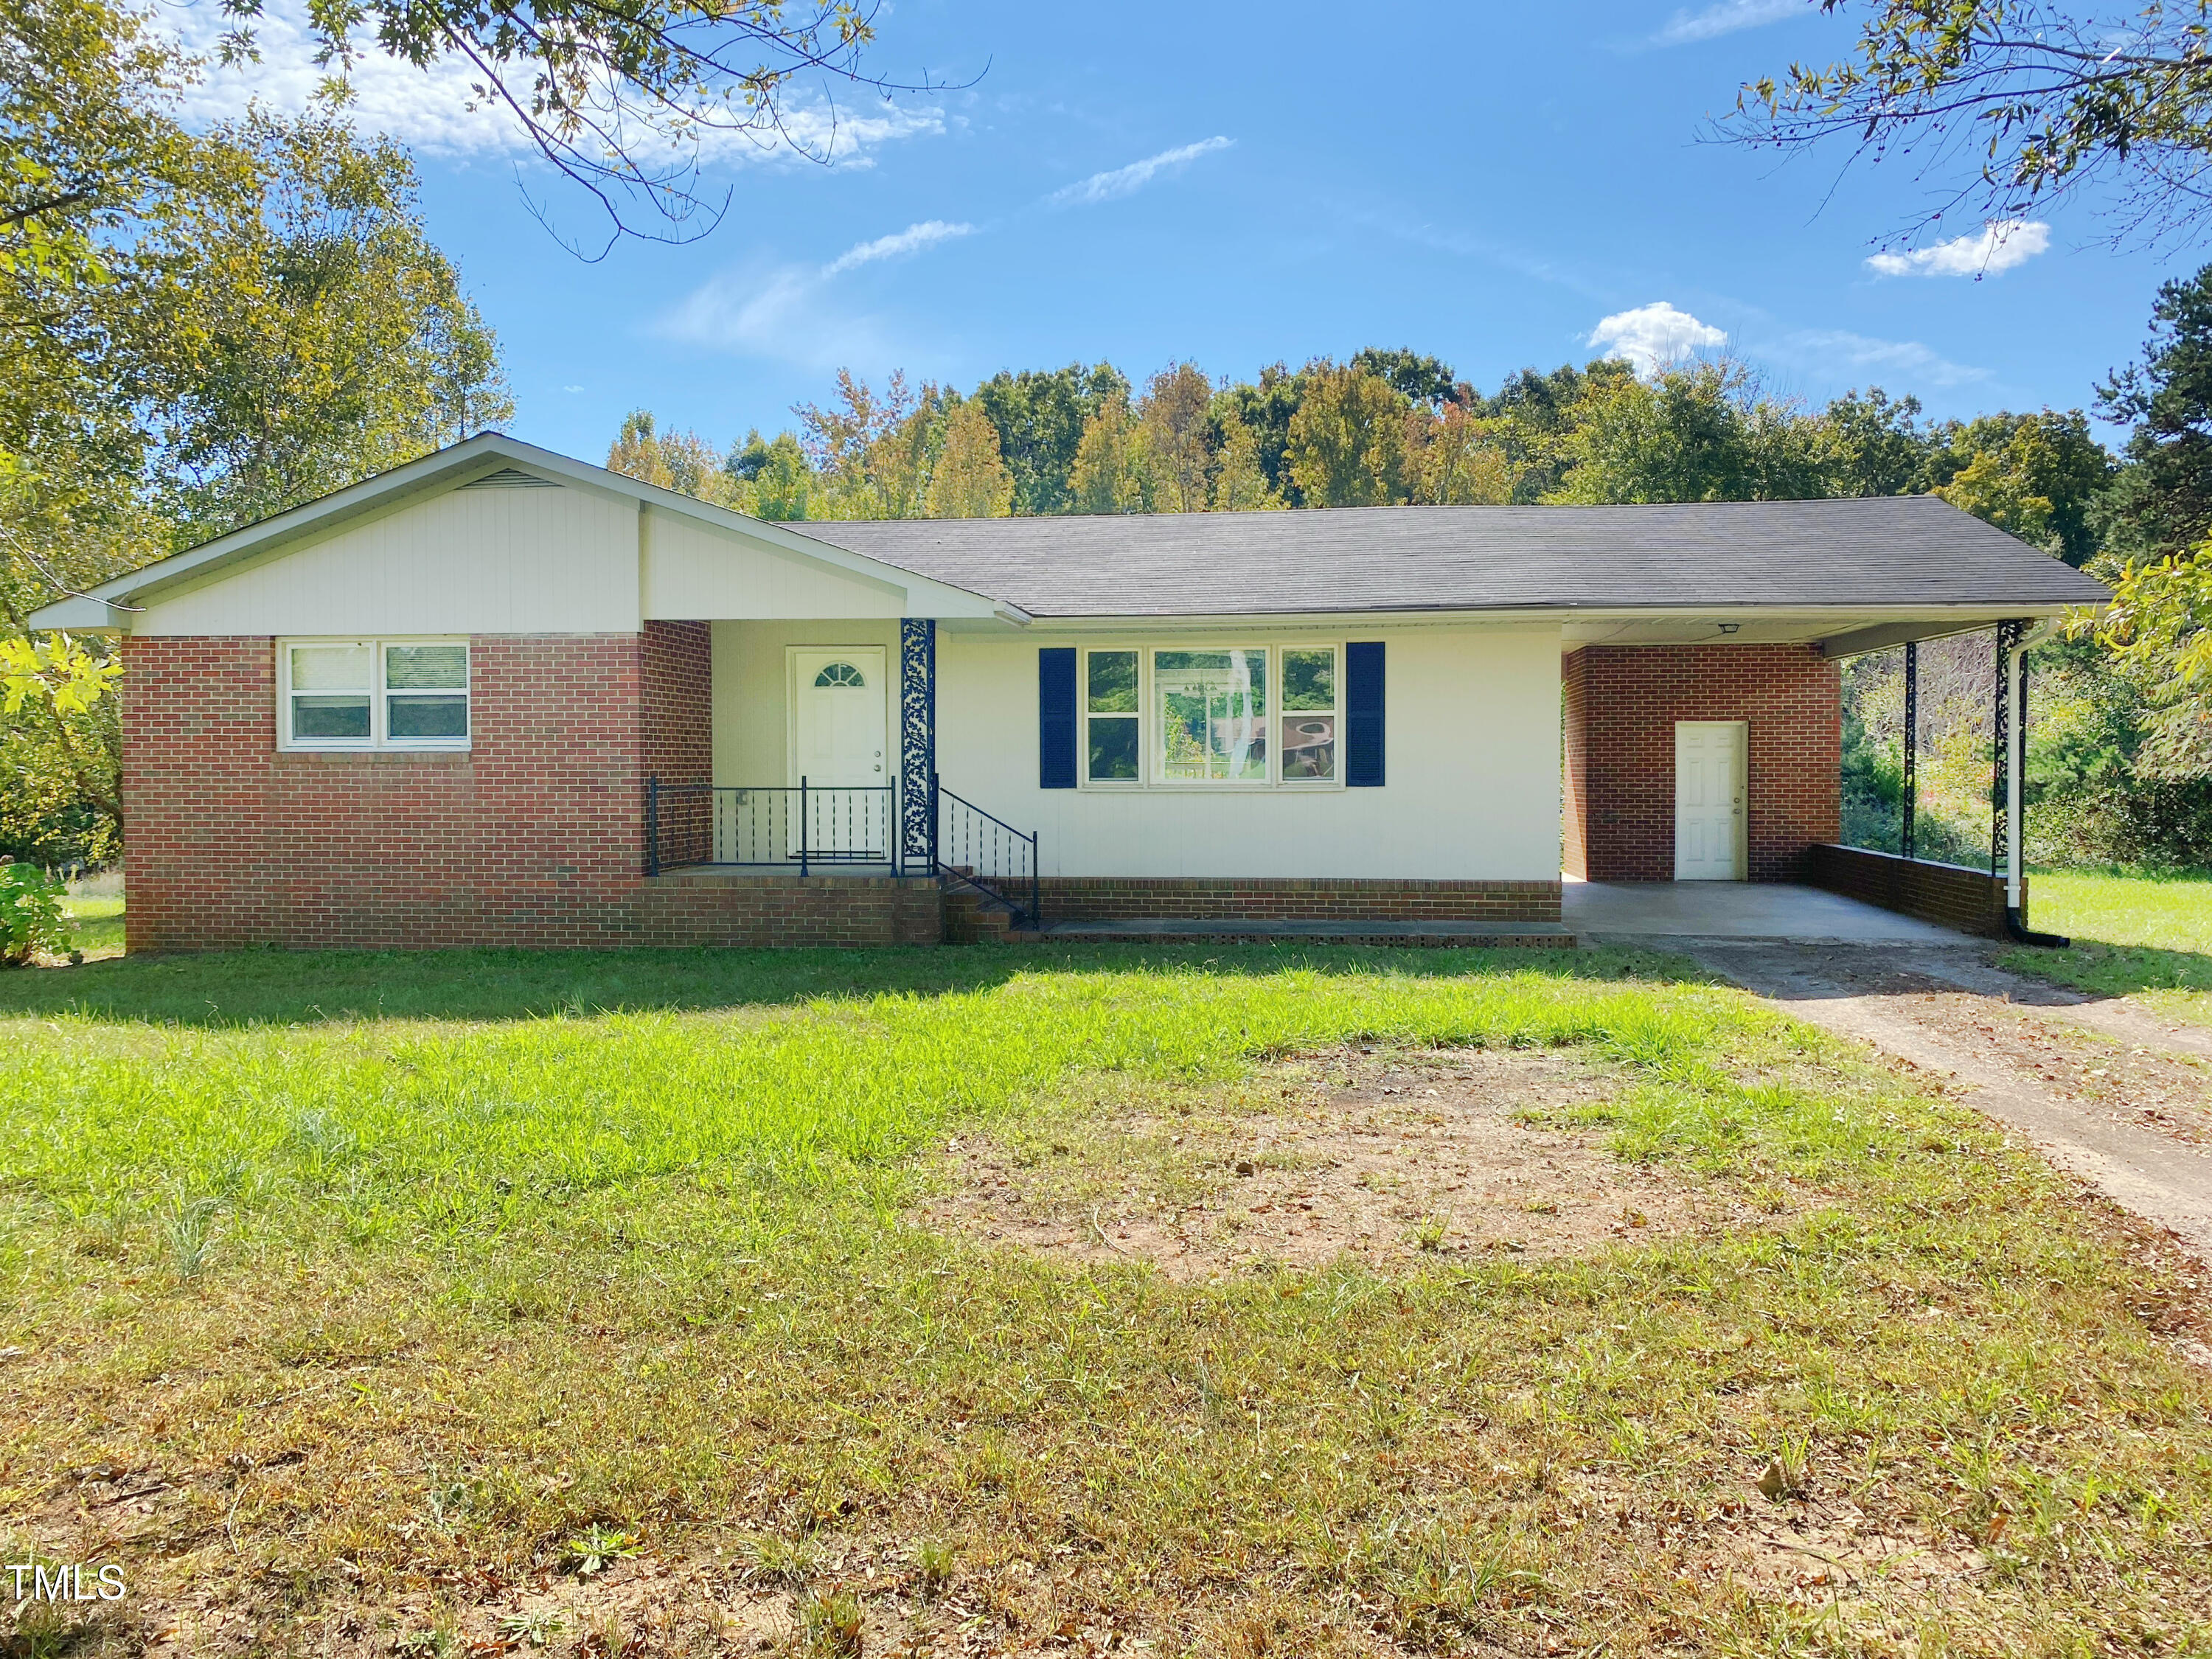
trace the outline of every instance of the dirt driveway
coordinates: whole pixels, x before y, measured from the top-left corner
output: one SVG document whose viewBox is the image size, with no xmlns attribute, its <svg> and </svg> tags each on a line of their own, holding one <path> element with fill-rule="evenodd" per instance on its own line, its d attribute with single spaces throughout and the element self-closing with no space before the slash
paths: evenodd
<svg viewBox="0 0 2212 1659">
<path fill-rule="evenodd" d="M 2168 1229 L 2203 1258 L 2212 1262 L 2212 1031 L 2157 1017 L 2124 1000 L 2095 1000 L 1997 968 L 1989 947 L 1973 942 L 1894 944 L 1704 940 L 1689 952 L 1711 970 L 1773 1001 L 1792 1015 L 1838 1033 L 1863 1039 L 1944 1081 L 1960 1098 L 2017 1132 L 2057 1164 L 2143 1218 Z"/>
</svg>

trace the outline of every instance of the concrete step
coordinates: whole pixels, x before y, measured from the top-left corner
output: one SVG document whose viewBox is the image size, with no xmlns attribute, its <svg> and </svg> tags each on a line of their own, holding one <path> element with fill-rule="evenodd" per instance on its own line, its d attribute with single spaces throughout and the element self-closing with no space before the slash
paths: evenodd
<svg viewBox="0 0 2212 1659">
<path fill-rule="evenodd" d="M 1469 924 L 1425 921 L 1138 918 L 1127 920 L 1053 922 L 1036 930 L 1009 930 L 1005 936 L 1012 943 L 1153 944 L 1207 943 L 1306 943 L 1402 947 L 1475 948 L 1573 948 L 1577 937 L 1563 925 L 1541 923 Z"/>
</svg>

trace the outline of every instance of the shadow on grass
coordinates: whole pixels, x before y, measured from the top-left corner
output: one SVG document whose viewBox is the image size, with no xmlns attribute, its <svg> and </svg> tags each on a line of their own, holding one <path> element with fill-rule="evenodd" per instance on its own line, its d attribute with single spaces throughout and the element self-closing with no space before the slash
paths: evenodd
<svg viewBox="0 0 2212 1659">
<path fill-rule="evenodd" d="M 2084 942 L 2065 950 L 2014 951 L 2001 958 L 2003 966 L 2097 995 L 2119 997 L 2151 989 L 2212 993 L 2212 954 L 2142 945 L 2116 945 Z"/>
<path fill-rule="evenodd" d="M 497 1021 L 626 1011 L 695 1011 L 792 1005 L 821 998 L 930 997 L 988 991 L 1024 975 L 1202 971 L 1259 975 L 1304 969 L 1322 975 L 1390 974 L 1424 978 L 1522 972 L 1583 980 L 1709 981 L 1688 959 L 1639 951 L 1387 949 L 1303 945 L 1279 946 L 1000 946 L 816 950 L 453 951 L 392 953 L 257 950 L 112 960 L 0 975 L 0 1018 L 60 1015 L 209 1027 L 352 1022 L 362 1018 Z"/>
</svg>

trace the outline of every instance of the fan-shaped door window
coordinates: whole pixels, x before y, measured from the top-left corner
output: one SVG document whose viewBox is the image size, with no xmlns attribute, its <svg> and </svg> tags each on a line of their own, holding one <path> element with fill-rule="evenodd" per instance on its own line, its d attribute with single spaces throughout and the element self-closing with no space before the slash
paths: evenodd
<svg viewBox="0 0 2212 1659">
<path fill-rule="evenodd" d="M 824 665 L 815 677 L 813 685 L 818 689 L 853 688 L 864 690 L 866 683 L 863 674 L 857 667 L 847 662 L 836 661 Z"/>
</svg>

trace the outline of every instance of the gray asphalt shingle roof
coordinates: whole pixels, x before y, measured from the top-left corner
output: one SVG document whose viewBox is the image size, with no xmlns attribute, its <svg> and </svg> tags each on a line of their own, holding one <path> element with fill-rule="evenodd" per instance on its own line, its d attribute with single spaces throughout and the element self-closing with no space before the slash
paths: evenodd
<svg viewBox="0 0 2212 1659">
<path fill-rule="evenodd" d="M 1603 507 L 1405 507 L 1272 513 L 802 523 L 788 526 L 811 538 L 1046 617 L 1160 616 L 1416 610 L 1790 607 L 2018 607 L 2024 614 L 2106 600 L 2101 584 L 1933 496 L 1856 500 Z"/>
</svg>

